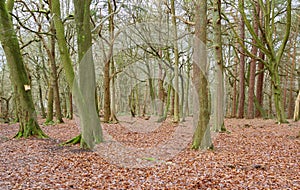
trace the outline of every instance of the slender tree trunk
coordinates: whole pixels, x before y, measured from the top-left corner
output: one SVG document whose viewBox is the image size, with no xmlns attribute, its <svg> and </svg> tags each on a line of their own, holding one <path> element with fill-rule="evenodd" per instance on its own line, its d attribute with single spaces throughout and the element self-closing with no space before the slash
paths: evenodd
<svg viewBox="0 0 300 190">
<path fill-rule="evenodd" d="M 293 92 L 295 79 L 294 75 L 296 68 L 296 58 L 297 54 L 296 39 L 295 39 L 293 47 L 292 66 L 291 64 L 291 68 L 290 81 L 289 94 L 289 98 L 288 113 L 288 117 L 290 120 L 293 116 L 294 99 Z"/>
<path fill-rule="evenodd" d="M 14 94 L 15 93 L 17 112 L 20 124 L 19 130 L 15 137 L 19 138 L 24 137 L 35 136 L 43 138 L 48 137 L 41 129 L 37 121 L 37 117 L 31 92 L 31 87 L 29 77 L 26 71 L 22 56 L 20 50 L 19 43 L 10 17 L 7 8 L 8 7 L 10 12 L 12 11 L 13 5 L 13 1 L 9 1 L 10 4 L 6 5 L 4 0 L 0 0 L 0 26 L 1 24 L 0 33 L 0 40 L 5 53 L 7 62 L 10 70 L 10 78 L 15 90 Z"/>
<path fill-rule="evenodd" d="M 215 116 L 215 120 L 213 128 L 213 130 L 218 132 L 222 131 L 226 131 L 225 127 L 224 126 L 224 95 L 225 97 L 224 90 L 224 85 L 223 66 L 222 47 L 221 26 L 221 0 L 215 0 L 213 1 L 214 13 L 213 17 L 214 37 L 214 51 L 216 63 L 217 63 L 216 68 L 216 78 L 217 82 L 216 87 L 215 108 L 214 112 Z"/>
<path fill-rule="evenodd" d="M 53 108 L 54 94 L 53 87 L 50 83 L 49 87 L 48 92 L 47 110 L 47 113 L 46 122 L 44 123 L 49 124 L 53 122 Z M 51 81 L 50 82 L 51 84 Z"/>
<path fill-rule="evenodd" d="M 299 90 L 297 98 L 295 102 L 294 116 L 293 119 L 294 121 L 298 121 L 300 118 L 300 92 Z"/>
<path fill-rule="evenodd" d="M 58 77 L 56 64 L 55 57 L 55 37 L 53 36 L 51 36 L 51 53 L 52 58 L 50 59 L 51 73 L 52 77 L 51 75 L 52 82 L 51 82 L 54 94 L 55 112 L 56 118 L 56 122 L 61 123 L 63 123 L 64 122 L 62 118 L 61 107 L 60 96 L 59 92 Z M 55 35 L 55 31 L 53 22 L 52 20 L 51 27 L 51 32 L 54 36 Z"/>
<path fill-rule="evenodd" d="M 263 62 L 261 62 L 265 60 L 265 56 L 264 52 L 260 49 L 259 50 L 259 57 L 262 61 L 258 62 L 258 66 L 257 71 L 258 69 L 258 74 L 256 84 L 256 95 L 257 101 L 260 107 L 263 109 L 264 93 L 263 94 L 264 78 L 265 73 L 264 71 L 264 67 L 265 67 Z M 259 22 L 260 22 L 262 26 L 264 22 L 263 13 L 262 9 L 260 9 L 260 5 L 258 3 L 259 9 Z M 263 113 L 258 109 L 256 109 L 256 112 L 255 117 L 261 117 Z M 259 33 L 260 38 L 263 38 L 263 33 L 261 30 Z M 267 117 L 265 113 L 264 117 Z M 265 41 L 262 42 L 265 44 Z M 263 28 L 262 29 L 263 31 Z"/>
<path fill-rule="evenodd" d="M 179 122 L 179 83 L 179 77 L 178 72 L 179 72 L 178 68 L 179 62 L 179 58 L 178 45 L 177 38 L 178 40 L 177 28 L 175 7 L 175 0 L 171 0 L 171 8 L 172 20 L 172 24 L 174 32 L 174 63 L 175 61 L 174 70 L 174 76 L 175 74 L 174 81 L 174 87 L 175 91 L 173 91 L 174 93 L 174 122 Z"/>
<path fill-rule="evenodd" d="M 173 118 L 174 116 L 174 112 L 175 108 L 174 110 L 175 106 L 175 94 L 176 92 L 174 88 L 175 87 L 171 88 L 171 98 L 170 102 L 171 100 L 170 105 L 171 103 L 170 107 L 171 106 L 170 110 L 170 114 Z"/>
<path fill-rule="evenodd" d="M 237 77 L 238 69 L 238 56 L 236 53 L 234 61 L 235 63 L 234 72 L 234 76 L 233 91 L 233 98 L 232 102 L 233 100 L 232 112 L 231 117 L 234 117 L 234 119 L 237 115 L 237 81 L 235 77 Z"/>
<path fill-rule="evenodd" d="M 104 115 L 103 122 L 109 122 L 110 117 L 111 113 L 110 102 L 111 102 L 110 97 L 110 60 L 109 60 L 105 63 L 104 68 L 104 77 L 103 81 L 104 91 L 104 111 Z"/>
<path fill-rule="evenodd" d="M 115 31 L 114 20 L 113 7 L 111 0 L 108 1 L 109 13 L 111 15 L 109 19 L 109 24 L 110 38 L 111 46 L 110 44 L 111 52 L 112 53 L 110 58 L 111 68 L 112 77 L 111 78 L 111 92 L 110 115 L 110 119 L 108 119 L 114 123 L 117 123 L 118 121 L 117 117 L 116 116 L 116 108 L 115 110 L 116 105 L 115 98 L 115 73 L 116 71 L 113 56 L 113 42 L 115 34 L 114 35 Z"/>
<path fill-rule="evenodd" d="M 64 117 L 67 117 L 68 112 L 67 105 L 67 99 L 66 94 L 64 91 L 62 98 L 62 112 Z"/>
<path fill-rule="evenodd" d="M 107 59 L 105 64 L 104 67 L 104 77 L 103 81 L 104 91 L 104 115 L 103 122 L 109 122 L 111 117 L 111 100 L 110 83 L 111 79 L 110 78 L 110 72 L 112 59 L 112 55 Z M 109 28 L 110 40 L 112 44 L 113 32 L 114 32 L 113 25 L 113 15 L 112 15 L 109 20 Z M 113 13 L 112 12 L 111 1 L 109 0 L 108 3 L 109 10 L 109 14 Z M 111 43 L 110 48 L 112 49 L 109 51 L 113 52 L 113 46 Z"/>
<path fill-rule="evenodd" d="M 240 57 L 239 74 L 239 81 L 240 79 L 239 86 L 239 96 L 238 113 L 238 118 L 242 118 L 244 117 L 244 113 L 245 95 L 245 57 L 245 51 L 243 47 L 241 46 L 239 47 L 240 53 Z M 240 25 L 240 37 L 244 42 L 245 36 L 245 31 L 244 20 L 245 19 L 241 18 Z M 244 0 L 242 0 L 242 4 L 244 5 Z"/>
<path fill-rule="evenodd" d="M 248 99 L 248 103 L 247 118 L 249 119 L 253 119 L 254 117 L 254 97 L 255 85 L 256 67 L 256 62 L 257 64 L 256 58 L 252 58 L 250 64 L 250 76 L 249 80 Z M 257 2 L 256 3 L 256 10 L 253 11 L 254 19 L 253 17 L 254 22 L 254 26 L 253 27 L 256 34 L 257 36 L 258 34 L 258 26 L 259 10 L 259 6 Z M 255 44 L 254 46 L 253 44 L 251 52 L 254 56 L 257 56 L 257 53 L 258 49 Z M 256 44 L 256 40 L 254 38 L 251 43 Z"/>
<path fill-rule="evenodd" d="M 283 94 L 282 102 L 284 110 L 286 110 L 287 101 L 287 97 L 288 83 L 288 76 L 289 78 L 288 74 L 289 76 L 287 69 L 286 69 L 284 73 L 283 72 L 284 76 L 281 76 L 281 80 L 283 83 L 283 88 L 282 86 Z M 290 59 L 289 57 L 288 59 Z"/>
<path fill-rule="evenodd" d="M 37 79 L 38 84 L 39 98 L 39 102 L 41 109 L 41 114 L 42 118 L 46 118 L 46 114 L 44 105 L 43 100 L 43 95 L 42 88 L 40 82 L 40 78 Z"/>
<path fill-rule="evenodd" d="M 71 92 L 67 93 L 69 94 L 69 112 L 68 117 L 69 119 L 73 119 L 73 100 L 72 93 Z"/>
<path fill-rule="evenodd" d="M 256 95 L 258 102 L 258 104 L 261 106 L 259 107 L 263 107 L 263 94 L 264 78 L 264 64 L 260 62 L 258 64 L 258 73 L 259 73 L 257 78 L 256 89 Z M 261 50 L 259 53 L 259 55 L 260 59 L 264 60 L 264 54 Z M 258 108 L 256 111 L 256 117 L 261 117 L 262 115 Z"/>
<path fill-rule="evenodd" d="M 159 63 L 158 80 L 158 87 L 159 93 L 158 91 L 160 103 L 158 110 L 159 108 L 159 117 L 163 117 L 164 111 L 164 105 L 165 97 L 164 99 L 165 94 L 164 87 L 163 88 L 164 79 L 163 74 L 162 65 L 163 64 Z M 162 53 L 161 49 L 160 52 L 161 53 Z"/>
<path fill-rule="evenodd" d="M 190 74 L 191 69 L 190 62 L 190 58 L 188 58 L 187 64 L 188 64 L 186 72 L 187 76 L 186 86 L 185 93 L 186 93 L 185 98 L 184 114 L 183 117 L 189 116 L 190 115 L 189 110 L 189 102 L 190 92 L 189 94 L 190 88 L 190 77 L 191 79 Z"/>
</svg>

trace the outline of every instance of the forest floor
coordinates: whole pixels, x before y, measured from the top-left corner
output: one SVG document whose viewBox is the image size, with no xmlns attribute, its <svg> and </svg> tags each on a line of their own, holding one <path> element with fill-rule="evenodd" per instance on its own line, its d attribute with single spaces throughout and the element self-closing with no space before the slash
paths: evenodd
<svg viewBox="0 0 300 190">
<path fill-rule="evenodd" d="M 79 130 L 74 121 L 66 120 L 64 124 L 59 124 L 51 126 L 42 126 L 43 120 L 40 120 L 41 126 L 45 133 L 52 138 L 46 139 L 11 139 L 18 130 L 18 124 L 0 124 L 0 189 L 115 189 L 228 189 L 300 189 L 300 140 L 297 136 L 300 130 L 300 122 L 292 122 L 279 125 L 273 120 L 256 119 L 252 120 L 238 119 L 226 119 L 225 123 L 228 133 L 213 134 L 214 150 L 200 151 L 190 150 L 190 141 L 186 144 L 179 141 L 172 141 L 172 136 L 182 125 L 175 125 L 170 121 L 159 124 L 152 120 L 134 119 L 129 121 L 123 121 L 119 124 L 102 124 L 104 131 L 104 136 L 110 135 L 110 140 L 106 140 L 100 147 L 96 146 L 95 151 L 85 151 L 76 146 L 59 146 L 59 144 L 79 134 Z M 173 151 L 169 152 L 170 157 L 165 156 L 169 153 L 162 149 L 157 149 L 149 156 L 138 159 L 127 154 L 125 147 L 131 147 L 129 152 L 141 156 L 136 150 L 144 150 L 148 147 L 158 147 L 163 142 L 174 143 L 178 143 L 178 147 L 171 146 Z M 179 138 L 186 142 L 187 136 L 192 137 L 188 134 Z M 138 131 L 142 127 L 149 129 L 149 131 Z M 120 144 L 113 143 L 112 139 L 117 139 Z"/>
</svg>

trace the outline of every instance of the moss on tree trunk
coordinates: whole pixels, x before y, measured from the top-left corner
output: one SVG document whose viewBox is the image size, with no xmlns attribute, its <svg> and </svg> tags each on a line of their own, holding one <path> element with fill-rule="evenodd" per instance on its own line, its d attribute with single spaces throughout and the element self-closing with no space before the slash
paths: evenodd
<svg viewBox="0 0 300 190">
<path fill-rule="evenodd" d="M 6 6 L 5 1 L 0 1 L 0 38 L 6 57 L 7 62 L 10 70 L 10 77 L 11 81 L 14 86 L 15 93 L 15 97 L 17 112 L 17 116 L 19 119 L 20 125 L 19 130 L 15 137 L 19 138 L 24 137 L 34 136 L 42 138 L 46 138 L 47 136 L 41 129 L 38 124 L 37 120 L 37 116 L 32 98 L 30 86 L 30 80 L 25 68 L 22 56 L 20 50 L 18 39 L 14 30 L 11 19 L 8 13 Z M 12 5 L 9 6 L 12 7 Z"/>
</svg>

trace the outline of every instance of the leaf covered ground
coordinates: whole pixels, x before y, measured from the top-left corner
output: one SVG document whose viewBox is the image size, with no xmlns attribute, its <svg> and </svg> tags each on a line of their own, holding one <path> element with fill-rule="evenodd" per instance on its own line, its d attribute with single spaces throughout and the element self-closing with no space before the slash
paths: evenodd
<svg viewBox="0 0 300 190">
<path fill-rule="evenodd" d="M 300 122 L 278 125 L 272 120 L 247 120 L 227 119 L 225 124 L 230 133 L 223 133 L 215 135 L 213 139 L 214 145 L 214 151 L 194 151 L 189 149 L 190 144 L 174 157 L 168 160 L 156 161 L 155 157 L 144 158 L 145 162 L 156 162 L 149 167 L 124 167 L 111 163 L 96 151 L 88 151 L 80 150 L 78 146 L 59 146 L 59 144 L 77 135 L 79 131 L 74 121 L 65 120 L 65 123 L 52 126 L 40 126 L 52 138 L 43 140 L 34 138 L 24 139 L 11 139 L 18 130 L 18 124 L 0 124 L 0 189 L 127 189 L 258 189 L 300 189 L 300 140 L 297 136 L 300 130 Z M 136 147 L 156 146 L 161 142 L 166 141 L 167 136 L 179 127 L 168 121 L 151 132 L 141 134 L 137 131 L 125 130 L 121 124 L 102 124 L 105 131 L 116 138 L 121 142 Z M 151 121 L 134 121 L 145 126 L 155 124 Z M 115 155 L 117 160 L 123 154 Z"/>
</svg>

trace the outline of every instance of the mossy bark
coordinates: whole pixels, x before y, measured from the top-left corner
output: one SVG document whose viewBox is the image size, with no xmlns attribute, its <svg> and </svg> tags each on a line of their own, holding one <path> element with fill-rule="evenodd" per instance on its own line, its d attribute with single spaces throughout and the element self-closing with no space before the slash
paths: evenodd
<svg viewBox="0 0 300 190">
<path fill-rule="evenodd" d="M 75 92 L 75 102 L 78 108 L 79 114 L 81 116 L 80 120 L 81 128 L 80 143 L 82 148 L 92 149 L 95 143 L 98 143 L 102 141 L 102 131 L 96 108 L 95 98 L 94 94 L 95 90 L 93 86 L 95 86 L 95 74 L 92 56 L 92 52 L 88 51 L 92 44 L 91 42 L 90 17 L 90 5 L 91 1 L 78 0 L 74 1 L 75 13 L 76 17 L 75 17 L 77 33 L 78 55 L 80 63 L 79 66 L 79 73 L 80 81 L 79 85 L 74 79 L 74 72 L 70 56 L 64 34 L 64 27 L 61 19 L 60 6 L 59 0 L 51 0 L 51 9 L 53 16 L 60 53 L 61 58 L 66 74 L 67 81 L 70 87 L 73 87 L 72 92 Z M 77 143 L 77 137 L 70 141 L 71 144 Z M 84 61 L 81 60 L 85 57 Z"/>
<path fill-rule="evenodd" d="M 52 58 L 50 59 L 51 77 L 51 82 L 53 90 L 54 98 L 56 122 L 59 123 L 64 123 L 63 119 L 62 118 L 61 104 L 60 100 L 60 96 L 58 80 L 58 76 L 56 63 L 55 42 L 55 30 L 54 25 L 52 20 L 51 25 L 51 29 L 50 29 L 53 36 L 51 36 L 51 56 Z"/>
<path fill-rule="evenodd" d="M 282 90 L 280 86 L 280 77 L 278 71 L 278 69 L 273 69 L 271 73 L 270 72 L 272 83 L 273 88 L 274 86 L 274 91 L 273 91 L 275 106 L 277 122 L 280 123 L 287 123 L 286 117 L 282 101 Z"/>
<path fill-rule="evenodd" d="M 196 109 L 194 114 L 198 113 L 193 117 L 197 117 L 196 128 L 194 134 L 191 148 L 196 150 L 200 148 L 205 149 L 212 148 L 213 146 L 211 140 L 209 122 L 210 115 L 209 110 L 209 93 L 207 75 L 206 71 L 207 65 L 206 44 L 207 12 L 207 0 L 197 1 L 196 5 L 195 24 L 194 54 L 193 65 L 193 82 L 196 92 L 196 98 L 198 99 L 199 107 L 193 109 Z"/>
<path fill-rule="evenodd" d="M 22 56 L 20 50 L 18 39 L 15 32 L 4 0 L 0 0 L 0 38 L 6 57 L 7 62 L 10 70 L 10 78 L 15 90 L 15 96 L 17 112 L 17 117 L 19 118 L 20 126 L 19 131 L 15 137 L 25 137 L 34 136 L 42 138 L 46 138 L 47 136 L 41 129 L 38 124 L 37 120 L 37 116 L 32 98 L 31 89 L 26 88 L 30 86 L 30 82 L 29 77 L 26 71 Z M 8 5 L 11 7 L 13 5 Z"/>
<path fill-rule="evenodd" d="M 280 81 L 279 72 L 281 60 L 285 50 L 290 35 L 291 25 L 292 0 L 287 0 L 287 4 L 285 14 L 286 18 L 285 31 L 283 31 L 283 37 L 280 41 L 281 43 L 275 46 L 274 42 L 275 24 L 276 20 L 274 15 L 277 14 L 275 7 L 275 1 L 267 0 L 265 2 L 261 1 L 258 1 L 259 5 L 263 11 L 264 15 L 263 16 L 265 22 L 261 23 L 260 28 L 264 28 L 263 33 L 264 38 L 260 38 L 257 34 L 246 14 L 244 5 L 243 0 L 239 0 L 238 7 L 244 22 L 251 36 L 255 41 L 257 46 L 268 58 L 268 62 L 264 62 L 264 63 L 270 74 L 272 82 L 272 87 L 274 91 L 274 95 L 277 123 L 283 123 L 287 122 L 281 100 L 282 98 L 282 90 L 280 86 Z M 239 39 L 240 44 L 242 45 L 244 50 L 253 57 L 253 56 L 241 42 Z"/>
<path fill-rule="evenodd" d="M 53 107 L 54 97 L 54 93 L 52 85 L 50 83 L 48 93 L 47 109 L 47 115 L 45 123 L 47 124 L 52 123 L 53 123 Z M 51 81 L 48 82 L 51 83 Z"/>
</svg>

